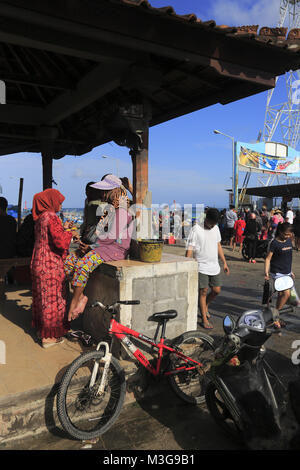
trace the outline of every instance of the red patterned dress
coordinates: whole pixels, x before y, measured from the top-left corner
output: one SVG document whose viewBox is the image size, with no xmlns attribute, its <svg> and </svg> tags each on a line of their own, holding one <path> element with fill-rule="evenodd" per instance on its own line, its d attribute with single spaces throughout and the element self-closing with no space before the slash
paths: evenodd
<svg viewBox="0 0 300 470">
<path fill-rule="evenodd" d="M 63 261 L 68 253 L 69 246 L 72 238 L 72 232 L 65 231 L 59 218 L 54 212 L 46 211 L 40 215 L 35 224 L 35 244 L 31 264 L 32 288 L 33 303 L 32 304 L 32 325 L 38 332 L 42 338 L 58 338 L 64 335 L 69 329 L 69 322 L 67 321 L 66 302 L 67 292 Z"/>
</svg>

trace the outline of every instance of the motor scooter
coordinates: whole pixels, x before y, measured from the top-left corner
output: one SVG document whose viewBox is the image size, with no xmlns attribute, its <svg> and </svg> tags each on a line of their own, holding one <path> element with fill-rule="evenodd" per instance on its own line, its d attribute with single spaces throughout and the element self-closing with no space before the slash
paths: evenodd
<svg viewBox="0 0 300 470">
<path fill-rule="evenodd" d="M 256 258 L 261 258 L 265 259 L 268 253 L 269 246 L 270 242 L 270 240 L 257 240 L 256 244 L 255 257 Z M 250 259 L 249 252 L 249 242 L 247 238 L 245 238 L 243 242 L 242 250 L 242 254 L 243 258 L 247 261 Z"/>
<path fill-rule="evenodd" d="M 287 390 L 276 373 L 265 358 L 266 349 L 264 345 L 275 331 L 273 327 L 274 322 L 278 317 L 278 310 L 271 306 L 269 302 L 263 309 L 245 311 L 236 322 L 230 315 L 224 317 L 223 326 L 225 334 L 219 346 L 215 351 L 215 359 L 211 366 L 209 373 L 210 381 L 207 386 L 206 393 L 206 403 L 211 415 L 219 426 L 229 435 L 250 448 L 278 448 L 278 445 L 289 446 L 286 442 L 286 436 L 283 437 L 282 418 L 285 414 L 288 405 L 292 407 L 294 411 L 299 409 L 300 398 L 296 391 L 300 384 L 299 377 L 296 377 L 295 384 Z M 293 279 L 289 276 L 284 276 L 274 282 L 274 293 L 293 288 Z M 293 424 L 289 426 L 290 433 L 295 433 L 300 422 L 300 413 L 295 413 L 292 420 Z M 284 399 L 278 399 L 274 391 L 278 382 L 286 392 Z M 293 395 L 293 404 L 286 395 Z M 293 307 L 289 306 L 291 312 Z"/>
</svg>

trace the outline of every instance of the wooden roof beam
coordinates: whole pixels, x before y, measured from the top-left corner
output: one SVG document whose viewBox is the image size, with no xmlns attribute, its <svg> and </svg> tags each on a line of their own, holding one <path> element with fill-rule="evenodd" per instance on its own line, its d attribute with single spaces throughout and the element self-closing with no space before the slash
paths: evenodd
<svg viewBox="0 0 300 470">
<path fill-rule="evenodd" d="M 49 51 L 59 54 L 86 59 L 90 61 L 112 63 L 116 62 L 127 63 L 135 60 L 140 56 L 136 51 L 129 50 L 124 47 L 107 42 L 103 42 L 93 34 L 86 38 L 80 31 L 80 25 L 78 25 L 76 34 L 71 28 L 71 32 L 67 29 L 63 31 L 59 30 L 54 27 L 50 28 L 48 24 L 39 24 L 31 23 L 27 17 L 27 24 L 23 21 L 8 17 L 2 14 L 2 4 L 0 4 L 0 41 L 20 46 Z"/>
<path fill-rule="evenodd" d="M 0 106 L 0 122 L 38 126 L 43 124 L 48 125 L 55 125 L 72 114 L 77 112 L 116 88 L 120 85 L 122 74 L 127 69 L 123 66 L 116 65 L 109 68 L 97 67 L 79 81 L 75 90 L 63 93 L 52 101 L 46 108 L 40 107 L 7 104 Z"/>
<path fill-rule="evenodd" d="M 0 76 L 1 80 L 3 80 L 7 83 L 11 83 L 22 84 L 30 86 L 37 86 L 43 88 L 47 88 L 61 90 L 71 90 L 76 88 L 76 84 L 56 76 L 54 80 L 50 80 L 46 77 L 35 76 L 33 73 L 27 76 L 23 74 L 19 73 L 7 72 L 0 72 Z"/>
<path fill-rule="evenodd" d="M 109 68 L 103 68 L 102 66 L 98 66 L 77 83 L 76 90 L 64 93 L 57 98 L 45 108 L 44 118 L 44 123 L 48 125 L 54 125 L 92 103 L 120 86 L 122 73 L 126 70 L 126 67 L 121 65 L 116 65 Z"/>
</svg>

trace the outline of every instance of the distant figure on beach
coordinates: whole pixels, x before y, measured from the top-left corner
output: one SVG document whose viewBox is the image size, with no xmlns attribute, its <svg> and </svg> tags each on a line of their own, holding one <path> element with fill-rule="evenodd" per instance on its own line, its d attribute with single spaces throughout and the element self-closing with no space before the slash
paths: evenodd
<svg viewBox="0 0 300 470">
<path fill-rule="evenodd" d="M 260 226 L 257 221 L 256 219 L 256 215 L 253 211 L 253 213 L 251 213 L 249 219 L 246 224 L 246 226 L 244 232 L 245 238 L 247 239 L 248 247 L 249 259 L 249 263 L 256 263 L 255 256 L 256 258 L 256 249 L 258 237 L 258 233 L 260 230 Z"/>
<path fill-rule="evenodd" d="M 0 196 L 0 259 L 12 258 L 12 257 L 16 256 L 16 247 L 17 225 L 16 220 L 12 216 L 7 214 L 7 210 L 8 202 L 6 198 Z"/>
<path fill-rule="evenodd" d="M 293 223 L 293 229 L 295 240 L 295 248 L 298 252 L 300 248 L 300 211 L 298 210 L 297 209 L 296 214 Z"/>
<path fill-rule="evenodd" d="M 129 252 L 132 232 L 132 217 L 128 211 L 130 203 L 128 199 L 126 189 L 123 185 L 121 180 L 114 175 L 107 175 L 104 179 L 99 182 L 92 185 L 93 188 L 105 190 L 106 194 L 107 209 L 105 209 L 105 215 L 99 219 L 96 231 L 97 237 L 96 243 L 92 244 L 86 244 L 78 239 L 79 244 L 79 250 L 75 253 L 69 254 L 64 262 L 65 272 L 73 285 L 73 296 L 70 307 L 68 317 L 69 321 L 73 320 L 79 316 L 84 310 L 87 302 L 87 298 L 84 294 L 84 290 L 90 274 L 99 266 L 104 262 L 125 259 Z"/>
<path fill-rule="evenodd" d="M 240 252 L 241 254 L 244 237 L 244 231 L 246 226 L 246 222 L 244 221 L 242 213 L 241 212 L 238 216 L 238 220 L 235 222 L 234 227 L 235 237 L 234 235 L 233 249 L 232 251 L 236 250 L 235 249 L 237 244 L 239 244 L 239 254 Z"/>
<path fill-rule="evenodd" d="M 35 240 L 34 235 L 34 222 L 32 212 L 26 216 L 17 233 L 17 255 L 21 257 L 31 257 L 33 252 Z"/>
<path fill-rule="evenodd" d="M 62 204 L 65 198 L 58 190 L 52 189 L 46 189 L 45 191 L 35 194 L 33 201 L 32 213 L 35 224 L 35 244 L 31 262 L 32 294 L 33 299 L 32 306 L 32 326 L 36 329 L 38 337 L 41 339 L 43 349 L 63 342 L 62 337 L 68 332 L 70 325 L 67 319 L 66 303 L 67 299 L 67 288 L 63 262 L 67 255 L 74 232 L 70 230 L 74 222 L 65 221 L 64 226 L 57 214 L 61 209 Z"/>
<path fill-rule="evenodd" d="M 200 311 L 201 322 L 201 326 L 206 329 L 212 329 L 213 327 L 209 321 L 210 317 L 208 310 L 208 305 L 214 300 L 221 290 L 222 282 L 220 272 L 221 271 L 218 258 L 222 259 L 224 272 L 229 275 L 229 269 L 223 251 L 221 244 L 221 235 L 218 227 L 219 215 L 219 211 L 213 208 L 209 208 L 206 213 L 203 225 L 195 224 L 191 230 L 186 245 L 186 257 L 195 257 L 198 263 L 198 279 L 199 295 L 198 299 Z M 208 294 L 209 286 L 211 290 Z"/>
<path fill-rule="evenodd" d="M 225 214 L 226 220 L 226 232 L 227 240 L 229 240 L 229 244 L 231 248 L 233 247 L 234 229 L 234 225 L 237 220 L 237 215 L 235 211 L 234 210 L 234 206 L 232 205 L 231 204 L 229 210 L 226 211 L 226 216 Z"/>
<path fill-rule="evenodd" d="M 262 208 L 261 214 L 262 224 L 260 240 L 265 240 L 268 238 L 268 234 L 270 223 L 270 214 L 265 205 L 263 205 Z"/>
<path fill-rule="evenodd" d="M 281 211 L 279 209 L 275 208 L 273 214 L 274 215 L 271 215 L 268 238 L 274 239 L 276 231 L 279 223 L 283 223 L 284 221 Z"/>
<path fill-rule="evenodd" d="M 221 234 L 222 242 L 224 242 L 226 238 L 226 210 L 225 208 L 220 212 L 219 225 L 219 229 Z"/>
<path fill-rule="evenodd" d="M 288 207 L 287 210 L 285 217 L 285 221 L 291 224 L 292 226 L 294 219 L 294 214 L 290 207 Z"/>
</svg>

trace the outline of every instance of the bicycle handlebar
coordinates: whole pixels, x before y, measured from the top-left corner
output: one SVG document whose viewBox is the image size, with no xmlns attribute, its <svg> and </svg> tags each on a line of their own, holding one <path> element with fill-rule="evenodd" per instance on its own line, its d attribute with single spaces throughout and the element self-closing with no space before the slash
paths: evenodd
<svg viewBox="0 0 300 470">
<path fill-rule="evenodd" d="M 136 305 L 140 304 L 140 300 L 133 300 L 129 301 L 127 300 L 125 301 L 118 301 L 111 305 L 108 305 L 106 306 L 99 301 L 89 305 L 89 306 L 93 308 L 97 306 L 99 306 L 103 309 L 109 311 L 114 309 L 118 306 L 117 305 L 123 304 L 121 305 Z"/>
</svg>

